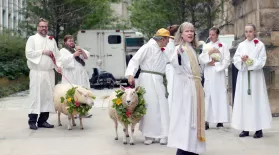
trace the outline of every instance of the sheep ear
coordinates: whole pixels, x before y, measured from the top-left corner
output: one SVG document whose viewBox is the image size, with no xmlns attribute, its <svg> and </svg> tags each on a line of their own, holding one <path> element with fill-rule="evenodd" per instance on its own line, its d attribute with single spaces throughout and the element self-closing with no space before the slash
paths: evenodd
<svg viewBox="0 0 279 155">
<path fill-rule="evenodd" d="M 125 88 L 121 85 L 120 84 L 120 89 L 123 91 L 125 91 Z"/>
<path fill-rule="evenodd" d="M 140 89 L 140 86 L 137 86 L 135 90 L 137 93 Z"/>
</svg>

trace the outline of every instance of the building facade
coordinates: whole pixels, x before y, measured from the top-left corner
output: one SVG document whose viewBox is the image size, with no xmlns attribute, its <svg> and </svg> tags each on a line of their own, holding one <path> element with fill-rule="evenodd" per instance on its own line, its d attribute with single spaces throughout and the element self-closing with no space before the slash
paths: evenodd
<svg viewBox="0 0 279 155">
<path fill-rule="evenodd" d="M 25 0 L 0 0 L 0 28 L 1 30 L 6 29 L 12 29 L 14 30 L 18 28 L 18 25 L 20 21 L 24 20 L 23 14 L 22 16 L 20 12 L 21 10 L 25 4 Z"/>
<path fill-rule="evenodd" d="M 235 41 L 233 42 L 233 46 L 230 50 L 231 52 L 231 56 L 233 57 L 237 48 L 239 43 L 245 39 L 244 33 L 244 29 L 246 24 L 250 23 L 254 24 L 257 28 L 257 35 L 260 40 L 266 45 L 267 55 L 267 61 L 264 68 L 266 82 L 267 86 L 268 94 L 272 112 L 275 115 L 279 115 L 279 55 L 279 0 L 226 0 L 223 7 L 223 12 L 220 13 L 218 18 L 215 20 L 214 24 L 221 28 L 221 32 L 225 34 L 235 34 Z M 229 87 L 233 92 L 232 88 L 234 87 L 235 83 L 234 79 L 236 78 L 237 74 L 232 64 L 229 72 Z M 233 98 L 233 93 L 230 97 Z M 215 1 L 220 2 L 220 0 Z"/>
</svg>

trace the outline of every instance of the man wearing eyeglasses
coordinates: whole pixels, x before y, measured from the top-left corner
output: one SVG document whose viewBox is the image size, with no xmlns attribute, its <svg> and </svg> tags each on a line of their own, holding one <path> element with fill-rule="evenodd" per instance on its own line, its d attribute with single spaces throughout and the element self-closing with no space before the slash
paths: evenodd
<svg viewBox="0 0 279 155">
<path fill-rule="evenodd" d="M 54 125 L 49 124 L 47 121 L 49 117 L 49 112 L 55 112 L 53 101 L 53 90 L 55 83 L 55 78 L 54 69 L 61 74 L 61 69 L 59 64 L 55 65 L 52 58 L 55 57 L 57 62 L 61 62 L 61 57 L 56 42 L 52 36 L 47 36 L 48 30 L 48 22 L 44 19 L 40 19 L 40 20 L 37 26 L 37 33 L 29 37 L 26 44 L 25 54 L 26 54 L 28 68 L 30 69 L 29 78 L 30 76 L 30 83 L 29 85 L 30 89 L 30 93 L 31 103 L 29 109 L 29 120 L 28 122 L 30 129 L 35 130 L 39 127 L 44 128 L 54 128 Z"/>
</svg>

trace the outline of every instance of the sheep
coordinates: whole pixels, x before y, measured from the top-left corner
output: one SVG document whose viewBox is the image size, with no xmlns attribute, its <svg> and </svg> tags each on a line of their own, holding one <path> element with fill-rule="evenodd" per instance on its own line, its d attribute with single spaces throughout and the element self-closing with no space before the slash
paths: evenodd
<svg viewBox="0 0 279 155">
<path fill-rule="evenodd" d="M 75 101 L 79 101 L 77 102 L 82 105 L 87 104 L 91 109 L 94 104 L 93 97 L 94 97 L 92 92 L 89 90 L 83 87 L 75 85 L 67 84 L 57 84 L 54 88 L 54 105 L 55 109 L 58 114 L 58 126 L 62 126 L 60 117 L 61 113 L 62 113 L 68 116 L 68 130 L 72 130 L 72 125 L 75 126 L 76 126 L 76 124 L 74 120 L 74 116 L 77 115 L 79 115 L 79 112 L 74 110 L 72 114 L 69 113 L 67 109 L 67 101 L 66 96 L 65 96 L 68 90 L 74 87 L 77 87 L 74 96 Z M 81 130 L 85 128 L 83 128 L 82 117 L 79 117 L 80 121 L 80 128 Z M 65 99 L 62 104 L 61 102 L 61 97 L 65 98 Z M 72 124 L 71 122 L 72 119 Z"/>
<path fill-rule="evenodd" d="M 131 116 L 133 114 L 134 110 L 138 104 L 138 97 L 137 92 L 139 89 L 139 87 L 135 88 L 125 88 L 121 86 L 120 85 L 120 89 L 125 92 L 124 93 L 122 96 L 122 104 L 126 107 L 128 112 L 130 112 Z M 109 100 L 108 111 L 110 118 L 114 121 L 115 127 L 115 131 L 116 135 L 115 140 L 118 140 L 118 132 L 117 130 L 118 126 L 118 122 L 120 122 L 122 124 L 123 128 L 123 134 L 124 132 L 123 140 L 123 144 L 127 144 L 127 137 L 129 137 L 128 130 L 128 125 L 124 123 L 121 121 L 119 116 L 117 113 L 115 108 L 113 108 L 113 104 L 112 100 L 116 98 L 116 92 L 113 92 L 110 97 Z M 131 130 L 130 145 L 134 145 L 134 129 L 136 124 L 140 121 L 142 117 L 136 119 L 135 118 L 131 118 Z"/>
</svg>

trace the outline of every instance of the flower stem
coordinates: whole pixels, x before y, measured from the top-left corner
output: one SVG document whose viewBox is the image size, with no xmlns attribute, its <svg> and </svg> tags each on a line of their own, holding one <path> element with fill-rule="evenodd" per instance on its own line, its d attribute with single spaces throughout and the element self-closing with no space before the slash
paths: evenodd
<svg viewBox="0 0 279 155">
<path fill-rule="evenodd" d="M 250 71 L 248 69 L 248 90 L 247 91 L 248 95 L 251 95 L 250 80 Z"/>
</svg>

